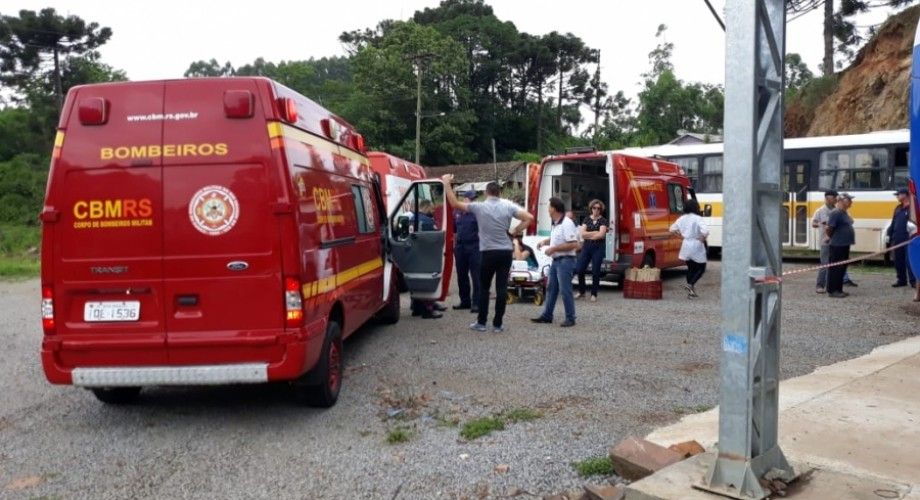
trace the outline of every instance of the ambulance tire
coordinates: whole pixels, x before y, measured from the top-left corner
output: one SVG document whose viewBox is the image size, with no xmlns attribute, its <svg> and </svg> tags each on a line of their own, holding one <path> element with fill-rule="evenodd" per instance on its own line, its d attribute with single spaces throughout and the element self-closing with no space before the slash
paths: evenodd
<svg viewBox="0 0 920 500">
<path fill-rule="evenodd" d="M 343 367 L 342 340 L 341 328 L 336 321 L 330 321 L 327 327 L 322 353 L 316 366 L 307 377 L 318 382 L 317 384 L 298 387 L 302 392 L 304 402 L 309 406 L 327 408 L 334 406 L 340 393 L 344 371 Z"/>
<path fill-rule="evenodd" d="M 92 389 L 94 396 L 101 402 L 112 405 L 124 405 L 134 403 L 137 399 L 141 390 L 141 387 L 112 387 L 110 388 L 96 388 Z"/>
<path fill-rule="evenodd" d="M 391 281 L 390 289 L 387 302 L 383 309 L 378 312 L 375 319 L 378 323 L 385 324 L 395 324 L 399 322 L 401 310 L 400 295 L 397 283 L 396 283 L 395 279 Z"/>
</svg>

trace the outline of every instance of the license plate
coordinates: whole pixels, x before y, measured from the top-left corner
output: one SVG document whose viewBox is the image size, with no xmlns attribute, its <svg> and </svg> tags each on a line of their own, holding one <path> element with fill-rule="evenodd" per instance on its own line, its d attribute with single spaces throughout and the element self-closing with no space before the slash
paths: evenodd
<svg viewBox="0 0 920 500">
<path fill-rule="evenodd" d="M 522 282 L 526 281 L 526 278 L 524 277 L 515 277 L 514 276 L 513 281 L 518 282 Z"/>
<path fill-rule="evenodd" d="M 118 302 L 86 302 L 84 309 L 84 321 L 89 322 L 123 322 L 138 321 L 140 313 L 140 301 L 120 301 Z"/>
</svg>

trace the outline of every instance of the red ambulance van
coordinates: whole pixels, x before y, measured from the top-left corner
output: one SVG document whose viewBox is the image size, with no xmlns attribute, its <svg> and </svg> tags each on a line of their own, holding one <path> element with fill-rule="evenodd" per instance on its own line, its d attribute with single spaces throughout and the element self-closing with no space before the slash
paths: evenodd
<svg viewBox="0 0 920 500">
<path fill-rule="evenodd" d="M 362 137 L 345 121 L 288 88 L 265 78 L 222 78 L 101 84 L 73 88 L 66 98 L 55 142 L 42 219 L 42 363 L 49 382 L 89 387 L 105 403 L 132 401 L 143 386 L 251 383 L 287 380 L 312 404 L 330 407 L 337 399 L 342 381 L 342 341 L 372 318 L 391 323 L 400 319 L 395 275 L 402 273 L 414 297 L 440 300 L 446 297 L 451 228 L 422 233 L 412 230 L 410 211 L 426 198 L 446 217 L 442 185 L 436 180 L 417 182 L 407 189 L 400 211 L 388 218 L 378 176 L 371 170 Z"/>
<path fill-rule="evenodd" d="M 669 232 L 670 225 L 682 214 L 684 201 L 694 196 L 689 180 L 678 165 L 662 160 L 637 157 L 611 152 L 597 152 L 590 148 L 561 155 L 548 156 L 539 164 L 529 164 L 526 194 L 528 211 L 536 215 L 535 233 L 541 236 L 549 235 L 551 224 L 547 211 L 549 197 L 559 197 L 574 214 L 576 224 L 589 214 L 588 207 L 591 200 L 600 199 L 607 207 L 605 216 L 610 223 L 606 239 L 606 254 L 601 270 L 606 280 L 622 283 L 622 278 L 627 268 L 646 266 L 668 268 L 684 265 L 678 258 L 681 240 Z"/>
</svg>

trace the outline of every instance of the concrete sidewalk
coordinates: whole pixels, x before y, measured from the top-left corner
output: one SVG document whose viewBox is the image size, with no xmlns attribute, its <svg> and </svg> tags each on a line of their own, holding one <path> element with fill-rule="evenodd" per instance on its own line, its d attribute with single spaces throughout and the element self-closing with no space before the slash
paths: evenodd
<svg viewBox="0 0 920 500">
<path fill-rule="evenodd" d="M 895 498 L 920 500 L 920 337 L 912 338 L 878 348 L 866 356 L 820 368 L 811 374 L 783 381 L 780 386 L 780 445 L 799 474 L 814 468 L 814 474 L 791 492 L 790 497 L 806 499 L 847 498 Z M 690 484 L 699 480 L 705 468 L 700 458 L 684 461 L 632 485 L 626 499 L 672 498 L 677 499 L 722 498 L 691 489 Z M 718 439 L 718 408 L 707 412 L 686 417 L 676 424 L 653 431 L 646 439 L 664 446 L 695 439 L 710 451 Z"/>
</svg>

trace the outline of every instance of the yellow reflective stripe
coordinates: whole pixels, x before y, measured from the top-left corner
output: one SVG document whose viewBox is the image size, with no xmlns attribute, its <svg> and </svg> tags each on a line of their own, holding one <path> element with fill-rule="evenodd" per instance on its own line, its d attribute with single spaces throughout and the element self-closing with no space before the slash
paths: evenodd
<svg viewBox="0 0 920 500">
<path fill-rule="evenodd" d="M 62 146 L 64 141 L 65 135 L 62 131 L 58 131 L 56 134 L 54 142 L 54 147 L 60 147 Z"/>
<path fill-rule="evenodd" d="M 291 126 L 277 122 L 269 122 L 267 125 L 269 138 L 282 137 L 298 141 L 303 143 L 350 159 L 358 162 L 364 165 L 369 165 L 370 163 L 367 157 L 341 146 L 330 140 L 301 130 Z"/>
<path fill-rule="evenodd" d="M 371 260 L 350 268 L 341 272 L 303 285 L 302 290 L 304 298 L 310 298 L 333 290 L 378 269 L 382 268 L 383 264 L 381 257 Z"/>
</svg>

